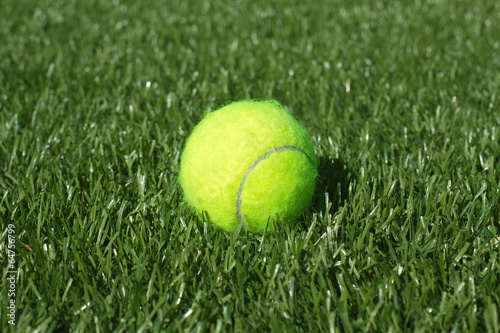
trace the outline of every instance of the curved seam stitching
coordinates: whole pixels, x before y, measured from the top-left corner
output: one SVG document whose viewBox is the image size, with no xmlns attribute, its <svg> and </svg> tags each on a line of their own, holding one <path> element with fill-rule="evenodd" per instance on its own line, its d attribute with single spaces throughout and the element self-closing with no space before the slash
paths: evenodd
<svg viewBox="0 0 500 333">
<path fill-rule="evenodd" d="M 243 222 L 246 215 L 242 216 L 241 211 L 241 203 L 242 205 L 241 199 L 242 193 L 247 179 L 250 173 L 256 168 L 259 163 L 267 158 L 274 153 L 289 150 L 297 151 L 303 154 L 307 157 L 311 164 L 315 165 L 312 160 L 308 154 L 303 150 L 295 146 L 289 145 L 281 146 L 271 148 L 262 155 L 257 158 L 247 170 L 243 176 L 239 186 L 236 198 L 236 207 L 237 217 L 240 223 Z"/>
</svg>

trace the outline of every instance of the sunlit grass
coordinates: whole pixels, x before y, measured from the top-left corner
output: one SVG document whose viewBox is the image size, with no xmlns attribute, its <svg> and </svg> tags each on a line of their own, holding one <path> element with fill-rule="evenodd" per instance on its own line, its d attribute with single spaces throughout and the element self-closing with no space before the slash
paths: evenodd
<svg viewBox="0 0 500 333">
<path fill-rule="evenodd" d="M 500 134 L 499 89 L 500 81 L 500 4 L 494 1 L 370 1 L 302 3 L 291 1 L 239 1 L 229 5 L 220 1 L 149 2 L 119 1 L 5 1 L 0 6 L 0 195 L 2 288 L 0 294 L 2 331 L 39 332 L 82 331 L 323 331 L 368 332 L 429 331 L 499 332 L 500 270 L 498 263 L 500 207 L 499 178 Z M 184 203 L 176 181 L 181 151 L 189 133 L 206 111 L 242 98 L 276 98 L 286 105 L 309 132 L 318 157 L 320 177 L 313 206 L 296 226 L 280 225 L 274 233 L 258 237 L 239 230 L 230 235 L 197 218 Z M 16 327 L 7 324 L 6 265 L 7 224 L 15 224 L 17 246 Z"/>
</svg>

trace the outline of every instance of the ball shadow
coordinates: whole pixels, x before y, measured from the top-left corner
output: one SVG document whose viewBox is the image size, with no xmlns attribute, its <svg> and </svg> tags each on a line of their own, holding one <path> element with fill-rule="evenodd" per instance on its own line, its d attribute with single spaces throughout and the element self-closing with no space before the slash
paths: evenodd
<svg viewBox="0 0 500 333">
<path fill-rule="evenodd" d="M 349 197 L 349 188 L 355 186 L 357 177 L 355 173 L 340 159 L 333 159 L 329 157 L 320 157 L 318 163 L 318 180 L 312 207 L 318 212 L 326 212 L 328 203 L 333 204 L 329 211 L 333 212 L 337 211 L 339 207 L 343 206 Z M 354 189 L 350 190 L 352 194 Z"/>
</svg>

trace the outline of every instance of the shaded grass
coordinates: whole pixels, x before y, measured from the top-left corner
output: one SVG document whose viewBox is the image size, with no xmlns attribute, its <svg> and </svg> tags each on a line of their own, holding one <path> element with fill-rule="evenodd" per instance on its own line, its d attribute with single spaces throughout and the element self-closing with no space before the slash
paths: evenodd
<svg viewBox="0 0 500 333">
<path fill-rule="evenodd" d="M 498 92 L 500 66 L 499 5 L 492 1 L 416 2 L 327 1 L 314 5 L 284 1 L 224 3 L 219 1 L 153 2 L 146 6 L 130 1 L 50 2 L 20 1 L 3 3 L 0 20 L 0 148 L 0 215 L 3 225 L 15 223 L 18 273 L 16 327 L 7 325 L 5 227 L 2 231 L 2 290 L 0 294 L 2 331 L 220 331 L 413 331 L 499 331 L 499 268 L 498 264 L 500 120 Z M 229 235 L 198 219 L 184 204 L 176 182 L 180 153 L 187 136 L 205 111 L 241 98 L 277 98 L 287 106 L 309 131 L 321 165 L 315 203 L 298 226 L 281 225 L 273 234 L 257 237 L 238 230 Z"/>
</svg>

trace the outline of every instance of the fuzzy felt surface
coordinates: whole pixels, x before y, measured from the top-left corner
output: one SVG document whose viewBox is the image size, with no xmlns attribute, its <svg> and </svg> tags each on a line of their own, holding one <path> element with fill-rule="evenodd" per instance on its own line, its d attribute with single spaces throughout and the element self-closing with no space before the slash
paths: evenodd
<svg viewBox="0 0 500 333">
<path fill-rule="evenodd" d="M 232 103 L 216 111 L 208 113 L 205 117 L 194 129 L 187 141 L 181 157 L 179 180 L 186 201 L 199 212 L 206 211 L 211 222 L 228 231 L 232 231 L 242 220 L 251 231 L 260 231 L 266 228 L 269 218 L 276 219 L 277 215 L 282 219 L 293 219 L 302 213 L 311 203 L 317 175 L 317 162 L 313 147 L 305 130 L 278 101 L 263 101 L 245 100 Z M 277 150 L 277 147 L 291 147 Z"/>
</svg>

